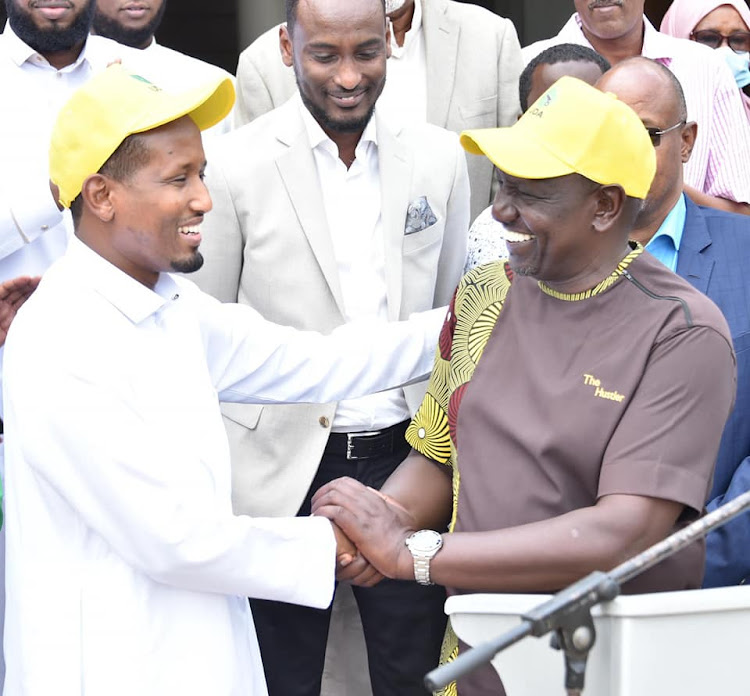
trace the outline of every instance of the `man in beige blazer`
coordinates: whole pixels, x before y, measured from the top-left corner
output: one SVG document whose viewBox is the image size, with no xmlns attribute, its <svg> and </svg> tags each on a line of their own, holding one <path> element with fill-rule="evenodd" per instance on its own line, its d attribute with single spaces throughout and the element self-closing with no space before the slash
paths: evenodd
<svg viewBox="0 0 750 696">
<path fill-rule="evenodd" d="M 393 24 L 392 43 L 396 52 L 399 46 L 408 54 L 410 41 L 420 41 L 421 69 L 426 78 L 426 121 L 459 133 L 464 129 L 506 126 L 512 125 L 520 113 L 518 98 L 518 78 L 524 65 L 515 28 L 511 21 L 475 5 L 447 0 L 407 0 L 390 15 Z M 279 54 L 280 25 L 267 31 L 241 53 L 237 70 L 237 87 L 238 97 L 235 116 L 238 125 L 246 123 L 282 104 L 297 91 L 293 70 L 283 64 Z M 491 203 L 492 167 L 485 158 L 467 154 L 471 193 L 471 220 Z M 397 60 L 397 55 L 389 60 L 389 65 Z"/>
<path fill-rule="evenodd" d="M 426 123 L 401 125 L 394 113 L 374 109 L 384 84 L 389 39 L 381 0 L 287 0 L 288 26 L 282 30 L 283 59 L 293 66 L 302 87 L 299 95 L 248 125 L 208 143 L 207 181 L 215 206 L 204 222 L 204 268 L 195 276 L 199 286 L 222 300 L 250 304 L 267 318 L 303 329 L 331 330 L 337 325 L 376 315 L 384 321 L 448 303 L 462 273 L 469 219 L 469 187 L 465 161 L 456 134 Z M 222 405 L 232 449 L 234 510 L 257 516 L 309 514 L 312 494 L 328 480 L 347 474 L 377 489 L 410 451 L 403 437 L 408 420 L 424 392 L 424 384 L 339 404 L 294 407 Z M 421 677 L 437 663 L 445 621 L 442 589 L 382 581 L 376 588 L 355 589 L 370 657 L 370 675 L 374 696 L 425 695 Z M 319 696 L 329 618 L 328 613 L 279 603 L 252 601 L 270 696 Z"/>
</svg>

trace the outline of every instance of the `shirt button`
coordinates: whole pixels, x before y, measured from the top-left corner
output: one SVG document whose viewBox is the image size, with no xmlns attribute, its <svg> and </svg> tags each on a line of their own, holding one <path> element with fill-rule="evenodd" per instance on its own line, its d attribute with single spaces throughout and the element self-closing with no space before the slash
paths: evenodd
<svg viewBox="0 0 750 696">
<path fill-rule="evenodd" d="M 49 228 L 49 226 L 45 224 L 41 226 L 41 230 L 43 231 L 47 231 Z"/>
<path fill-rule="evenodd" d="M 330 424 L 330 422 L 328 418 L 322 415 L 319 419 L 319 424 L 324 428 L 328 428 Z"/>
<path fill-rule="evenodd" d="M 172 297 L 172 300 L 175 301 L 178 299 L 179 299 L 179 293 L 175 293 Z"/>
</svg>

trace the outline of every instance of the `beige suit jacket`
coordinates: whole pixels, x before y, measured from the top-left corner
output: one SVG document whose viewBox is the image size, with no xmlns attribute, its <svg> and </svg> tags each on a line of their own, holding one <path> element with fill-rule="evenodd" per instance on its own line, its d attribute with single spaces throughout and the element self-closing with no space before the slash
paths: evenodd
<svg viewBox="0 0 750 696">
<path fill-rule="evenodd" d="M 427 122 L 456 132 L 476 128 L 487 128 L 512 125 L 520 113 L 518 90 L 518 79 L 523 68 L 520 45 L 512 22 L 478 6 L 447 0 L 421 0 L 423 9 L 423 24 L 427 69 Z M 238 125 L 247 123 L 285 102 L 297 91 L 293 71 L 285 66 L 280 57 L 278 25 L 262 35 L 241 53 L 238 65 L 236 119 Z M 491 201 L 492 165 L 484 156 L 466 155 L 471 187 L 471 217 L 472 221 Z"/>
<path fill-rule="evenodd" d="M 301 115 L 301 102 L 297 97 L 278 109 L 208 144 L 207 183 L 215 206 L 203 224 L 204 268 L 192 277 L 206 291 L 223 301 L 248 303 L 271 321 L 326 333 L 344 322 L 342 296 L 332 242 L 329 233 L 315 161 Z M 448 304 L 463 270 L 469 214 L 469 190 L 465 159 L 455 134 L 430 125 L 394 127 L 383 120 L 376 112 L 388 311 L 390 320 L 405 319 L 413 312 Z M 311 483 L 329 435 L 336 404 L 321 405 L 264 406 L 222 404 L 232 455 L 235 512 L 260 516 L 295 515 Z M 420 231 L 404 235 L 408 204 L 425 195 L 438 222 Z M 424 384 L 405 388 L 408 405 L 414 411 L 422 399 Z"/>
</svg>

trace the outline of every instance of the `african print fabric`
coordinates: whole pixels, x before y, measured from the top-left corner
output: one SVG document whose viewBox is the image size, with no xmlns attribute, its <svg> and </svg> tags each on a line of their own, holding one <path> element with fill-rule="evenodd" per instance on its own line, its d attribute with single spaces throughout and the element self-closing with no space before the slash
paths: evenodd
<svg viewBox="0 0 750 696">
<path fill-rule="evenodd" d="M 512 272 L 506 260 L 476 267 L 462 278 L 451 303 L 439 339 L 433 371 L 425 397 L 406 432 L 406 438 L 412 447 L 429 458 L 452 468 L 453 492 L 453 513 L 449 529 L 454 529 L 460 477 L 456 464 L 457 418 L 461 399 L 479 361 L 501 311 L 512 280 Z M 458 642 L 449 622 L 441 653 L 440 664 L 454 660 L 458 654 Z M 451 683 L 436 696 L 457 696 L 456 684 Z"/>
</svg>

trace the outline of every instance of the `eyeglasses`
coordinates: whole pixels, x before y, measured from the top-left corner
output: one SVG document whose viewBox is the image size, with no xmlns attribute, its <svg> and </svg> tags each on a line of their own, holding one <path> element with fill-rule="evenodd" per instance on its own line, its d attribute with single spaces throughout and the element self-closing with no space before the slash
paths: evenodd
<svg viewBox="0 0 750 696">
<path fill-rule="evenodd" d="M 654 127 L 647 127 L 646 129 L 654 147 L 658 147 L 661 142 L 661 137 L 685 125 L 687 121 L 681 120 L 680 122 L 668 128 L 661 130 Z"/>
<path fill-rule="evenodd" d="M 750 32 L 735 32 L 730 35 L 726 35 L 714 30 L 702 30 L 691 33 L 690 38 L 697 42 L 707 46 L 713 49 L 717 49 L 726 41 L 730 48 L 737 53 L 747 52 L 750 51 Z"/>
</svg>

